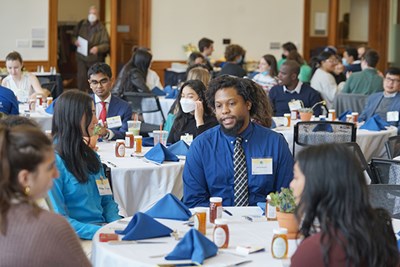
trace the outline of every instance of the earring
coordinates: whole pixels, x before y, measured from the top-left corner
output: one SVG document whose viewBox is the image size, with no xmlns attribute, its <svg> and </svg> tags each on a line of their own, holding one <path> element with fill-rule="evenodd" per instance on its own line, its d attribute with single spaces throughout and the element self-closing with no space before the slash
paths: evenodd
<svg viewBox="0 0 400 267">
<path fill-rule="evenodd" d="M 29 196 L 30 194 L 30 188 L 28 185 L 26 188 L 25 186 L 24 192 L 26 196 Z"/>
</svg>

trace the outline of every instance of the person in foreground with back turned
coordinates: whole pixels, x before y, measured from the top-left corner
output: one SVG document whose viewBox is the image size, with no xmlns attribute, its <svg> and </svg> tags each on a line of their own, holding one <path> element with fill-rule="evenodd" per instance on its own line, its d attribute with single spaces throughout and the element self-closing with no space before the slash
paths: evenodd
<svg viewBox="0 0 400 267">
<path fill-rule="evenodd" d="M 92 239 L 96 231 L 100 229 L 101 225 L 117 220 L 121 218 L 118 214 L 118 208 L 113 199 L 111 190 L 103 169 L 99 156 L 88 145 L 83 138 L 93 136 L 94 128 L 97 123 L 96 112 L 94 105 L 93 99 L 87 94 L 77 90 L 69 90 L 61 95 L 58 99 L 53 118 L 52 129 L 52 133 L 56 151 L 56 161 L 57 167 L 60 173 L 60 177 L 55 180 L 52 189 L 49 193 L 50 198 L 56 212 L 66 217 L 81 239 Z"/>
<path fill-rule="evenodd" d="M 294 167 L 294 177 L 290 185 L 293 191 L 297 206 L 295 213 L 297 219 L 300 223 L 299 235 L 304 237 L 291 259 L 291 267 L 304 266 L 368 266 L 372 267 L 379 266 L 391 267 L 399 265 L 399 253 L 389 214 L 385 209 L 372 209 L 369 199 L 368 189 L 361 165 L 351 151 L 344 144 L 327 144 L 307 148 L 299 152 L 297 156 L 297 161 Z"/>
<path fill-rule="evenodd" d="M 32 126 L 21 125 L 13 127 L 7 127 L 1 124 L 0 129 L 0 251 L 0 266 L 29 266 L 33 267 L 52 266 L 92 266 L 84 253 L 77 237 L 67 221 L 63 217 L 39 208 L 35 201 L 45 196 L 47 192 L 51 187 L 53 179 L 59 176 L 55 163 L 54 151 L 51 142 L 40 129 Z"/>
</svg>

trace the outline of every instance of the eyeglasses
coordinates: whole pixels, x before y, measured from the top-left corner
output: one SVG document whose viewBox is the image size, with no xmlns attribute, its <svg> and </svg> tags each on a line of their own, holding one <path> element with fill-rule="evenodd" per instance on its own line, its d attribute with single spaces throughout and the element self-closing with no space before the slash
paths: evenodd
<svg viewBox="0 0 400 267">
<path fill-rule="evenodd" d="M 106 85 L 109 81 L 109 79 L 107 78 L 105 78 L 99 81 L 95 80 L 91 80 L 90 83 L 91 86 L 95 87 L 99 85 L 100 84 L 102 86 Z"/>
<path fill-rule="evenodd" d="M 327 59 L 326 61 L 331 63 L 336 64 L 339 62 L 337 59 Z"/>
<path fill-rule="evenodd" d="M 385 77 L 385 81 L 390 82 L 396 83 L 400 83 L 400 79 L 394 79 L 387 77 Z"/>
</svg>

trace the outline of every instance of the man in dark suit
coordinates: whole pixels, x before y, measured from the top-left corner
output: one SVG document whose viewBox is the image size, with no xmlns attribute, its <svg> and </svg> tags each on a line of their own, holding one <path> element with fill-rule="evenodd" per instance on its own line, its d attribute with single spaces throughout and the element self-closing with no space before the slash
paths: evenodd
<svg viewBox="0 0 400 267">
<path fill-rule="evenodd" d="M 90 87 L 94 93 L 93 98 L 95 103 L 96 115 L 99 121 L 99 123 L 103 125 L 98 133 L 102 138 L 107 140 L 124 139 L 125 137 L 125 132 L 128 130 L 127 121 L 131 119 L 132 115 L 132 108 L 127 102 L 111 94 L 112 76 L 111 68 L 106 63 L 96 63 L 90 67 L 87 74 Z M 122 125 L 118 127 L 108 128 L 107 125 L 106 118 L 112 118 L 118 121 L 119 118 Z"/>
</svg>

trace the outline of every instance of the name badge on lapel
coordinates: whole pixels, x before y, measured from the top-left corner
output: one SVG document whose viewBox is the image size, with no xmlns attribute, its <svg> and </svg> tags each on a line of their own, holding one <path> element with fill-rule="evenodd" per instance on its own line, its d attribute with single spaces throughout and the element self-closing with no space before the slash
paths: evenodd
<svg viewBox="0 0 400 267">
<path fill-rule="evenodd" d="M 110 117 L 106 119 L 107 123 L 107 127 L 110 128 L 114 128 L 121 127 L 122 125 L 121 117 L 119 116 L 113 116 L 115 117 Z"/>
<path fill-rule="evenodd" d="M 252 175 L 272 175 L 273 173 L 273 159 L 271 158 L 253 158 L 251 159 L 252 165 Z"/>
<path fill-rule="evenodd" d="M 96 184 L 100 195 L 103 196 L 108 195 L 112 195 L 111 186 L 110 188 L 109 180 L 106 178 L 102 178 L 104 177 L 100 176 L 100 179 L 96 179 Z"/>
<path fill-rule="evenodd" d="M 399 111 L 388 111 L 387 114 L 387 120 L 388 122 L 392 122 L 399 121 Z"/>
</svg>

